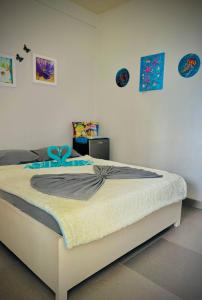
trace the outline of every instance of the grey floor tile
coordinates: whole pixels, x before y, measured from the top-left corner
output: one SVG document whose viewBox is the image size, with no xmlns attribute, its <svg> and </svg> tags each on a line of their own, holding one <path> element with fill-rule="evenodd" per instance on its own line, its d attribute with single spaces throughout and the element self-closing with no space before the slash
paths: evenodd
<svg viewBox="0 0 202 300">
<path fill-rule="evenodd" d="M 200 254 L 202 254 L 202 239 L 198 237 L 202 236 L 202 210 L 184 206 L 182 212 L 182 216 L 181 225 L 178 227 L 171 230 L 164 235 L 164 238 L 169 241 L 175 243 L 184 247 L 192 250 L 199 253 Z"/>
<path fill-rule="evenodd" d="M 97 273 L 89 279 L 78 285 L 70 291 L 69 290 L 68 300 L 146 300 L 160 299 L 169 300 L 179 300 L 179 298 L 137 273 L 118 262 L 116 262 Z M 2 250 L 3 252 L 8 251 L 8 260 L 12 259 L 12 264 L 8 263 L 7 267 L 0 274 L 0 300 L 54 300 L 55 296 L 53 292 L 22 263 L 11 253 L 6 249 Z"/>
<path fill-rule="evenodd" d="M 182 222 L 189 221 L 189 220 L 193 223 L 195 219 L 196 221 L 196 223 L 200 223 L 202 226 L 202 210 L 200 209 L 195 208 L 190 206 L 184 205 L 182 207 Z"/>
<path fill-rule="evenodd" d="M 180 227 L 174 228 L 168 232 L 164 235 L 164 239 L 171 242 L 176 243 L 176 244 L 194 251 L 202 255 L 202 239 L 198 237 L 202 236 L 202 228 L 199 228 L 193 225 L 191 227 L 190 224 L 184 223 L 179 226 Z"/>
<path fill-rule="evenodd" d="M 159 285 L 170 291 L 174 294 L 178 296 L 183 299 L 195 300 L 202 299 L 202 255 L 182 247 L 170 242 L 163 239 L 161 239 L 152 245 L 144 251 L 134 258 L 133 258 L 124 264 Z"/>
<path fill-rule="evenodd" d="M 5 300 L 54 300 L 55 296 L 53 292 L 40 280 L 30 271 L 23 265 L 18 264 L 8 268 L 2 273 L 0 273 L 0 299 Z"/>
<path fill-rule="evenodd" d="M 181 299 L 146 278 L 123 265 L 116 263 L 98 273 L 89 280 L 83 284 L 78 285 L 69 292 L 69 300 L 161 300 L 178 300 Z"/>
<path fill-rule="evenodd" d="M 194 226 L 199 229 L 202 229 L 202 210 L 190 207 L 183 206 L 182 213 L 181 225 L 188 224 L 186 225 Z M 191 227 L 190 228 L 191 230 Z"/>
<path fill-rule="evenodd" d="M 16 263 L 16 258 L 0 241 L 0 272 L 7 268 L 9 266 Z"/>
<path fill-rule="evenodd" d="M 53 292 L 36 276 L 32 272 L 14 255 L 5 247 L 1 243 L 0 252 L 0 266 L 2 265 L 2 261 L 5 259 L 3 268 L 0 268 L 0 299 L 3 300 L 54 300 L 55 296 Z"/>
</svg>

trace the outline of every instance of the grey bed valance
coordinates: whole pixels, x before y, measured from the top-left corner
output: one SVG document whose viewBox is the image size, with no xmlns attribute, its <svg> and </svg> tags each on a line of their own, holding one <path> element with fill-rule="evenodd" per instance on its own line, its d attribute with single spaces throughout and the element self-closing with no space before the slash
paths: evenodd
<svg viewBox="0 0 202 300">
<path fill-rule="evenodd" d="M 163 176 L 156 173 L 142 169 L 133 168 L 127 167 L 103 166 L 94 165 L 93 168 L 95 173 L 93 174 L 88 173 L 66 174 L 54 174 L 36 175 L 31 178 L 31 183 L 32 187 L 41 192 L 47 194 L 67 198 L 78 200 L 87 200 L 95 194 L 104 183 L 106 179 L 129 179 L 152 178 L 158 178 Z"/>
</svg>

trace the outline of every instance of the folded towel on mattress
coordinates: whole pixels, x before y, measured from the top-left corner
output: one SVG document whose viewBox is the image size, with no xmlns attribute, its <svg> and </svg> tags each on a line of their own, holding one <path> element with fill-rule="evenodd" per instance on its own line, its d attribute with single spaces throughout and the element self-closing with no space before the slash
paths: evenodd
<svg viewBox="0 0 202 300">
<path fill-rule="evenodd" d="M 74 199 L 81 200 L 87 200 L 93 196 L 100 188 L 104 183 L 106 179 L 130 179 L 153 178 L 158 178 L 163 176 L 156 173 L 142 169 L 127 167 L 105 166 L 100 166 L 96 165 L 92 167 L 95 173 L 95 174 L 84 173 L 82 174 L 54 174 L 36 175 L 31 178 L 31 183 L 32 187 L 41 192 L 47 194 L 61 197 Z"/>
</svg>

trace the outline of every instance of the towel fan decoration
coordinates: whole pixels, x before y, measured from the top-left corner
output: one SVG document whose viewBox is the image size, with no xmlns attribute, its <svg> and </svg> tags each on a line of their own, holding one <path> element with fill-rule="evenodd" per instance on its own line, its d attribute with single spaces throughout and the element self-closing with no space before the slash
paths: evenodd
<svg viewBox="0 0 202 300">
<path fill-rule="evenodd" d="M 163 176 L 147 170 L 128 167 L 104 166 L 94 165 L 93 168 L 94 173 L 82 173 L 52 174 L 34 175 L 31 179 L 31 184 L 33 188 L 43 193 L 60 197 L 69 198 L 76 200 L 87 200 L 91 198 L 104 184 L 106 179 L 124 179 L 159 178 Z"/>
<path fill-rule="evenodd" d="M 35 162 L 31 164 L 26 165 L 25 168 L 32 169 L 48 168 L 57 167 L 79 166 L 91 165 L 93 164 L 91 161 L 87 160 L 74 160 L 68 161 L 66 160 L 70 157 L 72 150 L 72 148 L 68 145 L 64 145 L 60 147 L 56 146 L 49 146 L 47 152 L 48 152 L 48 156 L 53 160 L 40 162 Z"/>
</svg>

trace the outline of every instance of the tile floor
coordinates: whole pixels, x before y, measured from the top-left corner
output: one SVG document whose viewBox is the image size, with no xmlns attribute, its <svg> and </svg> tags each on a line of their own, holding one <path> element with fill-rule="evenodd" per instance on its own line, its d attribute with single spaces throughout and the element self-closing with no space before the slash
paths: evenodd
<svg viewBox="0 0 202 300">
<path fill-rule="evenodd" d="M 177 228 L 172 227 L 162 233 L 143 245 L 132 251 L 101 271 L 69 291 L 68 296 L 68 300 L 175 300 L 179 299 L 192 300 L 198 300 L 202 299 L 202 211 L 189 207 L 184 206 L 183 209 L 181 226 Z M 54 293 L 45 285 L 0 242 L 0 300 L 54 300 Z"/>
</svg>

